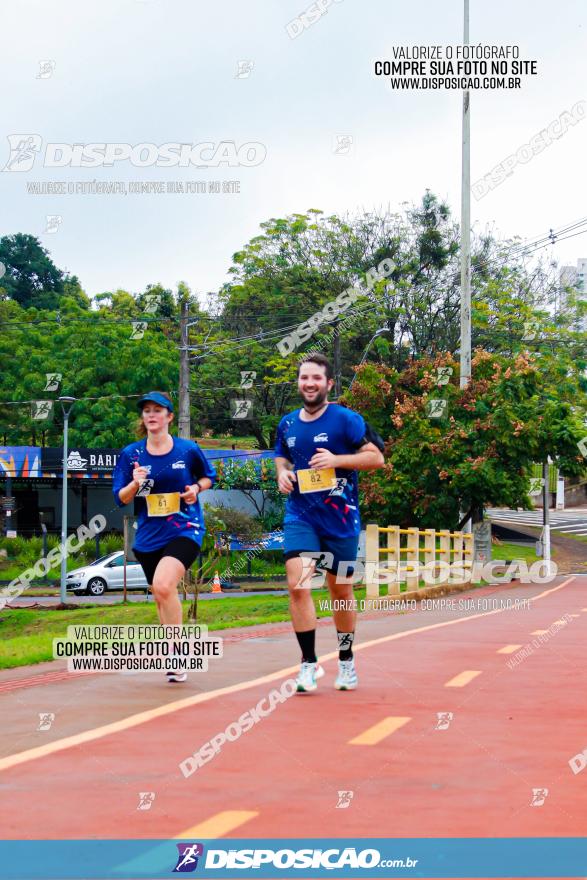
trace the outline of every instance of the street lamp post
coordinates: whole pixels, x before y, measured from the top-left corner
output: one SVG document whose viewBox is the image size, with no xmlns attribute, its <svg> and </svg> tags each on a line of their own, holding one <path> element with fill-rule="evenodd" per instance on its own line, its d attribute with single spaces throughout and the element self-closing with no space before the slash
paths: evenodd
<svg viewBox="0 0 587 880">
<path fill-rule="evenodd" d="M 359 365 L 360 367 L 365 362 L 369 351 L 376 338 L 377 338 L 384 333 L 390 332 L 390 328 L 386 326 L 377 330 L 375 334 L 371 338 L 368 343 L 366 347 Z M 357 370 L 354 371 L 353 377 L 349 385 L 347 390 L 351 390 L 353 386 L 357 374 Z"/>
<path fill-rule="evenodd" d="M 67 566 L 66 551 L 67 529 L 68 514 L 67 503 L 67 492 L 68 488 L 67 484 L 68 472 L 67 462 L 68 458 L 68 424 L 69 414 L 76 398 L 68 396 L 62 396 L 57 399 L 61 404 L 64 418 L 63 441 L 62 495 L 61 541 L 61 549 L 62 553 L 61 564 L 60 591 L 60 600 L 62 604 L 66 604 L 66 574 Z"/>
</svg>

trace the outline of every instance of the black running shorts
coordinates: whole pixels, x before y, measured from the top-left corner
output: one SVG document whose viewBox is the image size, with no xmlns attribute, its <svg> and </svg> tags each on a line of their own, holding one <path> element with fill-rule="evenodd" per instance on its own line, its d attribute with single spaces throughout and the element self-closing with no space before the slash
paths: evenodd
<svg viewBox="0 0 587 880">
<path fill-rule="evenodd" d="M 200 552 L 200 546 L 197 542 L 185 537 L 178 537 L 173 539 L 161 548 L 153 551 L 140 551 L 133 548 L 133 552 L 137 560 L 140 564 L 142 568 L 149 585 L 152 585 L 155 571 L 159 562 L 163 557 L 170 556 L 180 561 L 187 571 L 197 558 Z"/>
</svg>

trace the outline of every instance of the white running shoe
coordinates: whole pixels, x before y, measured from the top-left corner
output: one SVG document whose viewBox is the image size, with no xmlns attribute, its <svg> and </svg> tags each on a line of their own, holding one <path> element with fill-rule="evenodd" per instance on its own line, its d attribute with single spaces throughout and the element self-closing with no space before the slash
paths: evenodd
<svg viewBox="0 0 587 880">
<path fill-rule="evenodd" d="M 298 676 L 296 680 L 297 692 L 302 693 L 316 690 L 317 686 L 316 680 L 324 675 L 324 669 L 316 662 L 302 662 Z"/>
<path fill-rule="evenodd" d="M 172 662 L 180 659 L 173 655 L 172 654 L 171 658 L 173 669 L 166 672 L 167 681 L 171 683 L 180 682 L 185 682 L 187 679 L 187 672 L 179 666 L 179 663 Z"/>
<path fill-rule="evenodd" d="M 354 658 L 347 660 L 339 660 L 338 663 L 339 670 L 338 675 L 335 681 L 335 688 L 339 690 L 352 690 L 356 689 L 358 683 L 358 679 L 354 662 Z"/>
</svg>

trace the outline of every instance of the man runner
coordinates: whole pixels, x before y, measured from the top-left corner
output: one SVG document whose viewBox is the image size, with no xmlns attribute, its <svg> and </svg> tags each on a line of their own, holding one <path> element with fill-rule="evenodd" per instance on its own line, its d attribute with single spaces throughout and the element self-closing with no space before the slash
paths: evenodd
<svg viewBox="0 0 587 880">
<path fill-rule="evenodd" d="M 331 365 L 325 356 L 319 353 L 310 355 L 300 362 L 298 369 L 298 388 L 304 407 L 283 417 L 278 427 L 275 447 L 277 478 L 280 491 L 288 496 L 284 524 L 284 549 L 292 624 L 302 652 L 301 668 L 297 680 L 298 693 L 316 690 L 316 679 L 324 674 L 315 652 L 316 613 L 308 582 L 307 557 L 305 571 L 303 555 L 311 552 L 314 558 L 322 551 L 326 556 L 326 580 L 333 603 L 333 617 L 337 632 L 339 649 L 339 668 L 334 687 L 340 690 L 354 690 L 358 682 L 352 651 L 356 624 L 352 580 L 361 526 L 358 505 L 358 470 L 375 470 L 384 464 L 382 452 L 371 440 L 372 432 L 358 413 L 327 400 L 334 383 Z"/>
</svg>

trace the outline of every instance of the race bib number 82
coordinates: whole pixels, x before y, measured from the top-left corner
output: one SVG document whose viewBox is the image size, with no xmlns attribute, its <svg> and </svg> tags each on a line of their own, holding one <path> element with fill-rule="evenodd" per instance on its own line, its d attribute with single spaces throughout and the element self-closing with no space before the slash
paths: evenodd
<svg viewBox="0 0 587 880">
<path fill-rule="evenodd" d="M 325 468 L 323 469 L 303 469 L 297 471 L 297 477 L 299 490 L 302 494 L 320 491 L 332 490 L 337 487 L 336 473 L 334 468 Z"/>
</svg>

